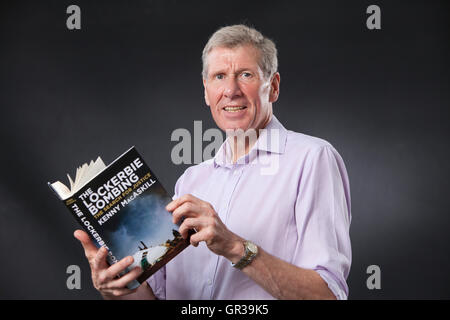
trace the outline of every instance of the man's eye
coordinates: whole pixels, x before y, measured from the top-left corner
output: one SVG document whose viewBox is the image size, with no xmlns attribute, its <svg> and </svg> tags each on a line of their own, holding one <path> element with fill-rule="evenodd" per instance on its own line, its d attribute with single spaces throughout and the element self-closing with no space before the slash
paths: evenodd
<svg viewBox="0 0 450 320">
<path fill-rule="evenodd" d="M 219 74 L 214 77 L 219 80 L 220 80 L 224 78 L 224 75 L 223 74 Z"/>
<path fill-rule="evenodd" d="M 242 77 L 247 78 L 249 78 L 253 75 L 252 74 L 248 72 L 244 72 L 243 74 L 242 72 Z"/>
</svg>

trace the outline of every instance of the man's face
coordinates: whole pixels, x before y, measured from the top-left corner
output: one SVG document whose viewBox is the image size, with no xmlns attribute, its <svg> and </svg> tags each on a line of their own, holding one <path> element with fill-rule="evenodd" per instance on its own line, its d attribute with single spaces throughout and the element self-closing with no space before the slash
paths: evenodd
<svg viewBox="0 0 450 320">
<path fill-rule="evenodd" d="M 259 58 L 259 51 L 252 46 L 247 45 L 234 48 L 216 47 L 209 54 L 207 58 L 207 64 L 208 70 L 207 78 L 203 80 L 205 91 L 205 98 L 206 104 L 210 107 L 212 115 L 218 127 L 225 131 L 228 129 L 241 129 L 245 131 L 252 128 L 257 130 L 265 127 L 270 119 L 272 114 L 272 102 L 276 101 L 278 97 L 279 84 L 280 78 L 278 72 L 270 79 L 265 79 L 262 71 L 258 64 Z"/>
</svg>

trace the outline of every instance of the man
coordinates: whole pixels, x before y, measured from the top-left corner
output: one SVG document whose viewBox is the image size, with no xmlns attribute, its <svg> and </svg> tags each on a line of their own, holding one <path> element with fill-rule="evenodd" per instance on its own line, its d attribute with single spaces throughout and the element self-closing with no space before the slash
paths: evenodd
<svg viewBox="0 0 450 320">
<path fill-rule="evenodd" d="M 172 213 L 174 222 L 182 221 L 179 231 L 186 238 L 190 228 L 198 231 L 190 237 L 191 245 L 137 289 L 129 290 L 124 286 L 141 273 L 138 268 L 117 280 L 116 275 L 133 262 L 130 256 L 109 267 L 106 263 L 106 249 L 97 250 L 83 231 L 77 230 L 74 235 L 82 243 L 91 266 L 94 286 L 101 292 L 104 298 L 185 299 L 346 299 L 348 295 L 347 278 L 351 262 L 351 249 L 349 231 L 351 217 L 349 183 L 344 163 L 335 149 L 324 140 L 286 130 L 272 113 L 272 104 L 279 98 L 280 76 L 277 70 L 277 51 L 273 42 L 248 26 L 236 25 L 220 29 L 210 38 L 203 51 L 203 80 L 206 102 L 218 127 L 229 133 L 236 129 L 237 134 L 230 134 L 214 158 L 187 169 L 176 183 L 174 200 L 165 208 Z M 257 139 L 246 138 L 253 131 Z M 268 166 L 274 170 L 263 173 Z"/>
</svg>

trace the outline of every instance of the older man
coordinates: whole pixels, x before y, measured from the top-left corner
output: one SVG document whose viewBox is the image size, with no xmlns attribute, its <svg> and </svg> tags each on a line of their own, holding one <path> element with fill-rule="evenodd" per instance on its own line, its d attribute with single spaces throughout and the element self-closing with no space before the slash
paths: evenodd
<svg viewBox="0 0 450 320">
<path fill-rule="evenodd" d="M 189 228 L 198 231 L 190 237 L 191 245 L 136 290 L 128 290 L 124 286 L 139 275 L 139 270 L 134 270 L 118 280 L 114 277 L 132 262 L 125 259 L 109 268 L 106 263 L 106 249 L 97 250 L 81 230 L 74 235 L 82 242 L 91 265 L 94 285 L 105 298 L 196 299 L 345 299 L 348 295 L 347 278 L 351 262 L 351 249 L 349 231 L 351 217 L 349 183 L 344 163 L 335 149 L 325 140 L 286 130 L 272 113 L 272 105 L 279 97 L 280 76 L 277 70 L 277 51 L 273 42 L 254 29 L 240 24 L 219 29 L 211 36 L 203 51 L 203 80 L 206 102 L 218 127 L 229 133 L 236 130 L 242 134 L 230 134 L 214 158 L 187 169 L 176 183 L 174 200 L 165 208 L 172 213 L 174 222 L 183 221 L 179 232 L 187 238 Z M 245 139 L 249 132 L 254 132 L 257 139 Z M 263 173 L 268 166 L 275 170 Z"/>
</svg>

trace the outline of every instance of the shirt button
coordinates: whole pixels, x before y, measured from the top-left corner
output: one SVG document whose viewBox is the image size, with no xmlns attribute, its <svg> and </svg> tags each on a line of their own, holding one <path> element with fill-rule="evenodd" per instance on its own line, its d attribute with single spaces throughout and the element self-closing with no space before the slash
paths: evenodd
<svg viewBox="0 0 450 320">
<path fill-rule="evenodd" d="M 211 279 L 207 279 L 207 283 L 209 286 L 213 284 L 212 283 Z"/>
</svg>

